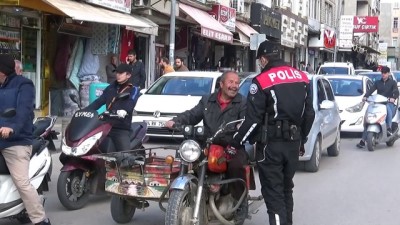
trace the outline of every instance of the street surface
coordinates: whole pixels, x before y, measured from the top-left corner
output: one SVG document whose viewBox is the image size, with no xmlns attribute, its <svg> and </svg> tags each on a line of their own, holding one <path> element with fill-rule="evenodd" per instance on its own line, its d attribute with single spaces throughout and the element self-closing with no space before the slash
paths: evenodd
<svg viewBox="0 0 400 225">
<path fill-rule="evenodd" d="M 342 139 L 340 156 L 336 157 L 328 157 L 325 152 L 321 161 L 320 170 L 316 173 L 309 173 L 299 170 L 295 177 L 294 200 L 295 204 L 294 217 L 294 225 L 400 225 L 400 209 L 399 205 L 400 199 L 400 143 L 395 143 L 394 147 L 388 148 L 384 145 L 378 146 L 375 152 L 357 149 L 355 145 L 359 138 L 348 138 Z M 54 166 L 50 191 L 46 193 L 47 200 L 45 206 L 48 215 L 53 225 L 116 225 L 110 214 L 110 196 L 92 196 L 90 204 L 81 210 L 73 211 L 66 211 L 57 199 L 56 187 L 58 172 L 61 166 L 58 160 L 59 153 L 53 154 Z M 130 224 L 141 225 L 159 225 L 164 224 L 164 214 L 158 207 L 157 202 L 150 202 L 150 207 L 143 211 L 137 210 Z M 262 206 L 257 214 L 252 216 L 252 220 L 247 220 L 246 225 L 268 225 L 266 207 Z M 170 145 L 175 143 L 162 140 L 152 140 L 145 147 L 156 146 L 166 144 Z M 17 225 L 17 221 L 2 219 L 0 225 Z M 259 189 L 253 194 L 260 195 Z"/>
</svg>

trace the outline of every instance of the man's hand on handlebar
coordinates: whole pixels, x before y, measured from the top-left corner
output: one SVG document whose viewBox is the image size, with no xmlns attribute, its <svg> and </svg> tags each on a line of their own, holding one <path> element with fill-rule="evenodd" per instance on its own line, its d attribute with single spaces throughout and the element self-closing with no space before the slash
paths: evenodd
<svg viewBox="0 0 400 225">
<path fill-rule="evenodd" d="M 388 101 L 392 103 L 395 103 L 395 99 L 393 98 L 389 98 Z"/>
<path fill-rule="evenodd" d="M 127 114 L 128 113 L 124 110 L 117 110 L 116 113 L 117 114 L 119 118 L 125 118 L 125 117 Z"/>
<path fill-rule="evenodd" d="M 5 127 L 1 127 L 0 130 L 0 137 L 6 139 L 10 137 L 10 135 L 14 132 L 12 128 Z"/>
<path fill-rule="evenodd" d="M 175 122 L 172 120 L 170 120 L 165 123 L 165 127 L 169 128 L 170 129 L 174 128 Z"/>
</svg>

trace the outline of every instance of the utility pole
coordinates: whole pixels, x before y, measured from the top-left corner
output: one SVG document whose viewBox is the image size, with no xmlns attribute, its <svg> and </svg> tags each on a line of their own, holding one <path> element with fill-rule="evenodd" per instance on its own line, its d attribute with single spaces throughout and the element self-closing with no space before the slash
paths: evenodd
<svg viewBox="0 0 400 225">
<path fill-rule="evenodd" d="M 171 65 L 173 65 L 174 61 L 175 42 L 175 29 L 176 5 L 177 4 L 176 0 L 171 0 L 170 26 L 170 33 L 169 38 L 170 42 L 169 47 L 169 60 Z"/>
<path fill-rule="evenodd" d="M 341 19 L 342 4 L 343 0 L 339 0 L 337 1 L 338 7 L 337 5 L 336 20 L 335 26 L 336 36 L 336 43 L 334 49 L 334 57 L 333 59 L 335 63 L 337 60 L 338 44 L 340 39 L 339 38 L 340 31 L 339 30 L 339 26 Z"/>
</svg>

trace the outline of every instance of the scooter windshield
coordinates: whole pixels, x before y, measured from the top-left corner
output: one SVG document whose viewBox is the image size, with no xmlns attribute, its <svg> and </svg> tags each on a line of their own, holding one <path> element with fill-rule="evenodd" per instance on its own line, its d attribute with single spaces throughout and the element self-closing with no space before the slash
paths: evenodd
<svg viewBox="0 0 400 225">
<path fill-rule="evenodd" d="M 100 126 L 104 123 L 100 120 L 99 120 L 97 111 L 93 110 L 78 110 L 74 115 L 72 118 L 67 131 L 66 137 L 67 137 L 69 141 L 74 142 L 78 141 Z"/>
</svg>

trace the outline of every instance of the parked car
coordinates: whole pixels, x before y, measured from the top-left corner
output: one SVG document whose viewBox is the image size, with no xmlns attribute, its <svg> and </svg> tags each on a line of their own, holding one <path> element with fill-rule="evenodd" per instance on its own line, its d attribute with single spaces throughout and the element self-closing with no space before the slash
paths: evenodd
<svg viewBox="0 0 400 225">
<path fill-rule="evenodd" d="M 170 137 L 173 135 L 176 137 L 184 137 L 180 134 L 174 133 L 169 129 L 164 127 L 166 121 L 171 119 L 178 114 L 192 108 L 198 103 L 202 96 L 210 94 L 214 92 L 218 88 L 219 84 L 216 79 L 223 73 L 217 72 L 203 72 L 191 71 L 189 72 L 176 72 L 165 74 L 153 83 L 148 90 L 142 90 L 143 95 L 139 97 L 138 101 L 135 108 L 136 112 L 132 119 L 133 122 L 146 122 L 148 126 L 147 136 L 166 137 Z"/>
<path fill-rule="evenodd" d="M 340 115 L 341 121 L 341 132 L 363 132 L 363 123 L 366 110 L 369 104 L 361 100 L 367 91 L 373 84 L 372 80 L 365 76 L 358 75 L 354 76 L 342 75 L 332 75 L 326 77 L 330 82 L 334 93 L 336 102 L 339 108 Z"/>
<path fill-rule="evenodd" d="M 380 72 L 362 72 L 364 73 L 360 73 L 359 75 L 366 76 L 370 78 L 373 82 L 382 78 L 382 73 Z M 397 82 L 396 76 L 393 76 L 393 72 L 392 74 L 391 72 L 390 77 L 393 79 Z"/>
<path fill-rule="evenodd" d="M 400 89 L 400 71 L 393 71 L 392 73 L 395 78 L 397 81 L 397 85 Z"/>
<path fill-rule="evenodd" d="M 309 172 L 314 172 L 318 171 L 322 151 L 326 149 L 329 156 L 338 156 L 340 151 L 340 123 L 341 121 L 338 107 L 335 101 L 335 97 L 330 84 L 326 77 L 321 75 L 309 75 L 309 77 L 313 98 L 313 105 L 315 112 L 315 119 L 309 135 L 307 143 L 305 145 L 305 154 L 298 159 L 304 163 L 304 169 Z M 252 80 L 256 74 L 252 74 L 242 81 L 241 83 L 239 92 L 247 97 Z"/>
<path fill-rule="evenodd" d="M 358 75 L 359 73 L 368 72 L 373 72 L 373 70 L 367 69 L 355 69 L 355 75 Z"/>
<path fill-rule="evenodd" d="M 326 62 L 320 66 L 318 72 L 317 70 L 317 74 L 325 75 L 330 74 L 342 74 L 355 75 L 355 70 L 353 64 L 348 62 Z"/>
</svg>

